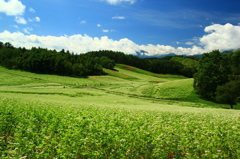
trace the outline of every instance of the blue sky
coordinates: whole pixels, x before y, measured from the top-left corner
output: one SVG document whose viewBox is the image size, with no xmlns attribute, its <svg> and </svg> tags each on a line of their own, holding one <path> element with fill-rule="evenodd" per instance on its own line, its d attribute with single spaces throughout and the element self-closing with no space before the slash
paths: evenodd
<svg viewBox="0 0 240 159">
<path fill-rule="evenodd" d="M 128 54 L 134 54 L 138 51 L 143 50 L 147 51 L 148 55 L 165 54 L 169 53 L 186 54 L 192 55 L 210 51 L 214 49 L 220 49 L 221 51 L 240 48 L 240 12 L 239 10 L 240 2 L 233 0 L 197 0 L 193 1 L 185 0 L 89 0 L 43 0 L 39 1 L 27 0 L 0 0 L 0 41 L 7 42 L 11 42 L 14 46 L 30 48 L 33 46 L 59 50 L 63 49 L 71 51 L 75 53 L 81 53 L 93 50 L 101 50 L 105 49 L 109 50 L 122 51 Z"/>
</svg>

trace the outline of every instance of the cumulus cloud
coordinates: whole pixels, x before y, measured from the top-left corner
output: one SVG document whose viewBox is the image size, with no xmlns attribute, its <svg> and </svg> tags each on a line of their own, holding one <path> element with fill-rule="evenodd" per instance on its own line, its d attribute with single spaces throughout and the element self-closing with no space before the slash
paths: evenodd
<svg viewBox="0 0 240 159">
<path fill-rule="evenodd" d="M 8 0 L 7 2 L 4 0 L 0 0 L 0 12 L 2 12 L 6 14 L 6 15 L 13 16 L 22 15 L 24 12 L 26 7 L 18 0 Z"/>
<path fill-rule="evenodd" d="M 137 0 L 102 0 L 100 1 L 104 1 L 112 5 L 121 4 L 119 3 L 125 2 L 129 2 L 131 4 L 135 3 Z"/>
<path fill-rule="evenodd" d="M 123 16 L 115 16 L 111 18 L 114 19 L 120 19 L 121 20 L 126 18 Z"/>
<path fill-rule="evenodd" d="M 200 54 L 211 51 L 216 49 L 225 50 L 231 49 L 235 49 L 239 48 L 240 44 L 240 26 L 235 26 L 231 24 L 222 25 L 218 24 L 214 24 L 205 28 L 205 32 L 209 33 L 198 39 L 201 45 L 199 46 L 194 45 L 188 48 L 180 47 L 174 47 L 166 45 L 154 45 L 150 44 L 144 45 L 139 45 L 135 43 L 129 39 L 125 38 L 118 40 L 113 40 L 106 36 L 100 37 L 91 37 L 87 35 L 76 34 L 70 36 L 66 35 L 62 36 L 48 36 L 26 35 L 20 32 L 13 32 L 5 31 L 0 34 L 0 41 L 6 42 L 10 42 L 16 47 L 27 47 L 25 48 L 38 47 L 60 50 L 63 49 L 68 50 L 75 53 L 84 53 L 89 51 L 106 50 L 120 51 L 130 55 L 143 50 L 149 53 L 146 55 L 155 55 L 173 53 L 180 54 L 178 55 L 184 54 L 189 55 Z M 26 28 L 24 32 L 29 34 L 32 28 Z M 107 33 L 112 30 L 106 30 Z M 196 38 L 193 39 L 197 40 Z"/>
<path fill-rule="evenodd" d="M 211 25 L 205 28 L 204 31 L 209 34 L 202 36 L 204 37 L 200 38 L 200 44 L 205 47 L 203 48 L 208 51 L 218 49 L 221 51 L 223 51 L 231 49 L 236 49 L 240 48 L 240 26 L 235 26 L 231 24 L 228 23 L 224 25 L 216 24 Z"/>
<path fill-rule="evenodd" d="M 15 20 L 16 22 L 20 24 L 27 24 L 27 22 L 23 17 L 17 16 L 16 15 Z"/>
<path fill-rule="evenodd" d="M 166 54 L 168 53 L 187 54 L 200 53 L 204 51 L 199 47 L 193 46 L 193 48 L 180 48 L 182 47 L 175 48 L 171 46 L 159 45 L 154 45 L 150 44 L 146 45 L 139 45 L 128 39 L 124 38 L 119 40 L 115 40 L 111 39 L 106 36 L 100 38 L 96 37 L 91 37 L 87 35 L 83 35 L 77 34 L 69 36 L 67 35 L 57 37 L 55 36 L 44 36 L 30 35 L 26 35 L 20 32 L 14 32 L 12 33 L 8 31 L 3 31 L 5 32 L 0 33 L 0 41 L 6 42 L 10 42 L 16 47 L 24 47 L 28 48 L 35 47 L 39 47 L 59 50 L 63 49 L 68 50 L 75 53 L 84 53 L 89 51 L 106 50 L 121 51 L 127 54 L 136 54 L 136 51 L 144 50 L 148 52 L 148 55 Z M 30 30 L 26 30 L 27 32 L 32 31 Z"/>
</svg>

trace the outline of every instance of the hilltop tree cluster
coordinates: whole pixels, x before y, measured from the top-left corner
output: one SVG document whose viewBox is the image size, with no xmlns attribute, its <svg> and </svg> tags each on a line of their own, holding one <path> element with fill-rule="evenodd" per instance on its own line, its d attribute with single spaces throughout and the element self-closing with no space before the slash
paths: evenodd
<svg viewBox="0 0 240 159">
<path fill-rule="evenodd" d="M 217 101 L 221 103 L 230 104 L 231 108 L 239 101 L 240 93 L 240 49 L 230 53 L 220 53 L 218 49 L 211 52 L 203 54 L 199 64 L 198 72 L 194 76 L 194 87 L 201 98 L 214 101 Z"/>
<path fill-rule="evenodd" d="M 82 54 L 78 55 L 71 53 L 68 51 L 62 50 L 59 52 L 55 50 L 51 50 L 40 48 L 34 47 L 28 50 L 24 48 L 16 48 L 8 42 L 4 44 L 4 43 L 0 42 L 0 65 L 12 69 L 18 69 L 33 72 L 35 73 L 52 74 L 71 76 L 76 76 L 81 77 L 91 75 L 100 75 L 104 74 L 103 67 L 106 68 L 111 69 L 115 66 L 115 62 L 107 57 L 104 56 L 100 57 L 92 57 L 86 54 Z"/>
</svg>

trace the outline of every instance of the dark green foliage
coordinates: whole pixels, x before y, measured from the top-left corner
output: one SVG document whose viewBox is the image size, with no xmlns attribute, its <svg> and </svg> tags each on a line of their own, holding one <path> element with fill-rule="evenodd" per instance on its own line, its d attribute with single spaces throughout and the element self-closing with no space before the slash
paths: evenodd
<svg viewBox="0 0 240 159">
<path fill-rule="evenodd" d="M 221 86 L 219 86 L 217 87 L 216 96 L 216 100 L 221 103 L 228 104 L 233 108 L 233 105 L 236 105 L 238 101 L 239 103 L 240 97 L 240 81 L 231 81 Z"/>
<path fill-rule="evenodd" d="M 95 58 L 96 62 L 102 66 L 103 67 L 109 69 L 114 69 L 115 63 L 115 61 L 110 59 L 109 58 L 105 56 L 100 56 L 102 57 L 97 57 Z"/>
<path fill-rule="evenodd" d="M 37 73 L 50 74 L 64 75 L 71 76 L 76 76 L 81 77 L 91 75 L 99 75 L 104 74 L 102 68 L 105 67 L 111 69 L 115 66 L 115 62 L 107 57 L 96 58 L 88 54 L 82 54 L 78 55 L 70 54 L 69 51 L 65 51 L 64 49 L 59 52 L 55 50 L 51 50 L 39 48 L 34 47 L 29 50 L 24 48 L 15 48 L 8 42 L 4 44 L 1 41 L 0 46 L 0 65 L 12 69 L 18 69 Z"/>
<path fill-rule="evenodd" d="M 232 73 L 235 77 L 235 79 L 238 75 L 238 80 L 240 80 L 239 75 L 240 77 L 240 49 L 236 50 L 232 55 L 231 53 L 231 67 Z"/>
<path fill-rule="evenodd" d="M 151 72 L 167 74 L 181 74 L 181 70 L 182 70 L 184 66 L 179 62 L 176 61 L 164 60 L 155 59 L 150 62 L 150 70 Z"/>
<path fill-rule="evenodd" d="M 200 96 L 202 98 L 209 100 L 216 100 L 221 103 L 226 103 L 232 105 L 236 103 L 237 94 L 233 95 L 233 93 L 237 91 L 240 92 L 239 86 L 238 88 L 237 86 L 239 80 L 240 82 L 239 74 L 240 76 L 239 68 L 240 70 L 240 51 L 238 50 L 234 52 L 228 53 L 229 54 L 223 53 L 222 54 L 217 50 L 211 51 L 213 52 L 203 54 L 199 64 L 198 72 L 194 75 L 194 87 L 196 91 Z"/>
<path fill-rule="evenodd" d="M 192 78 L 193 76 L 197 71 L 198 65 L 199 65 L 199 61 L 198 61 L 200 58 L 193 56 L 183 56 L 175 55 L 177 56 L 172 56 L 170 60 L 173 61 L 177 61 L 182 63 L 183 64 L 183 68 L 181 70 L 181 74 L 187 77 L 188 77 Z"/>
<path fill-rule="evenodd" d="M 227 62 L 229 57 L 221 55 L 219 51 L 217 50 L 211 51 L 213 52 L 203 54 L 199 64 L 199 69 L 197 73 L 195 74 L 194 79 L 194 87 L 199 95 L 203 98 L 205 99 L 214 100 L 215 98 L 215 94 L 217 86 L 225 83 L 228 82 L 228 74 L 230 70 L 229 70 Z"/>
</svg>

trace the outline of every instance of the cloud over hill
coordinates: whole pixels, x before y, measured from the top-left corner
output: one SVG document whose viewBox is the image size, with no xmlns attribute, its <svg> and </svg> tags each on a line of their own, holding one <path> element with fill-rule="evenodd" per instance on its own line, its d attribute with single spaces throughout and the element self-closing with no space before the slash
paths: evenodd
<svg viewBox="0 0 240 159">
<path fill-rule="evenodd" d="M 76 35 L 50 36 L 26 35 L 21 32 L 14 32 L 4 31 L 0 33 L 0 41 L 6 42 L 10 42 L 16 47 L 24 47 L 28 48 L 35 47 L 40 47 L 59 50 L 63 49 L 68 50 L 75 53 L 84 53 L 89 51 L 106 50 L 121 51 L 128 54 L 134 54 L 142 50 L 147 51 L 149 56 L 172 53 L 179 54 L 184 54 L 188 55 L 199 54 L 217 49 L 221 51 L 232 49 L 236 49 L 240 48 L 240 26 L 235 26 L 228 23 L 224 25 L 214 24 L 206 27 L 204 30 L 207 34 L 202 37 L 198 39 L 200 43 L 189 48 L 177 47 L 177 48 L 170 46 L 157 44 L 159 45 L 146 44 L 148 45 L 139 45 L 127 38 L 116 40 L 111 39 L 106 36 L 98 37 L 91 37 L 87 35 L 75 34 Z"/>
</svg>

